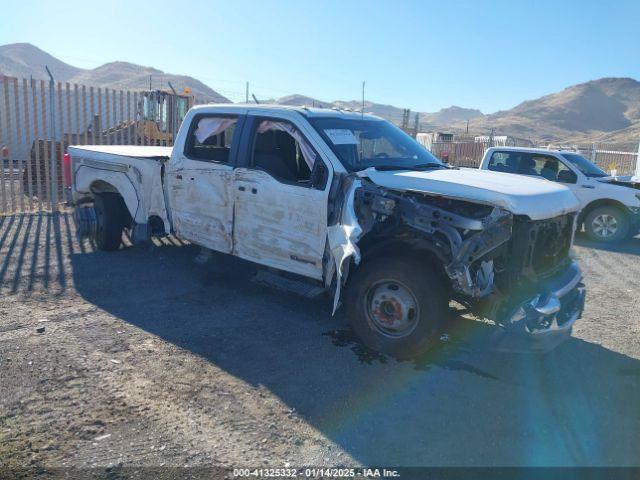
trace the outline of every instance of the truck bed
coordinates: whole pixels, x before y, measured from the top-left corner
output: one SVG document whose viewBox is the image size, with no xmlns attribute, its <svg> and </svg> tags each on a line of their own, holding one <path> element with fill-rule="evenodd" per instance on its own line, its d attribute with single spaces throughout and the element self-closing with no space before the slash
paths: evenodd
<svg viewBox="0 0 640 480">
<path fill-rule="evenodd" d="M 85 146 L 69 146 L 68 150 L 71 158 L 72 201 L 78 204 L 98 193 L 112 192 L 117 191 L 121 196 L 134 222 L 139 225 L 146 225 L 150 217 L 158 217 L 164 222 L 166 232 L 171 230 L 165 205 L 164 188 L 162 181 L 162 165 L 171 158 L 172 147 L 116 145 L 112 146 L 100 145 L 87 145 Z"/>
<path fill-rule="evenodd" d="M 161 160 L 161 161 L 170 159 L 172 147 L 154 146 L 141 146 L 119 145 L 86 145 L 82 146 L 78 145 L 72 145 L 69 147 L 78 150 L 83 150 L 112 155 L 124 156 L 132 158 L 143 158 Z"/>
</svg>

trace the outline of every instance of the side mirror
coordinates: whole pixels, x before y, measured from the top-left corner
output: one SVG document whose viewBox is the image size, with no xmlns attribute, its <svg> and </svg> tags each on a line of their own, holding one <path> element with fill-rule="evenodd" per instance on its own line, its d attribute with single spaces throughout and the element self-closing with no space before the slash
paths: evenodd
<svg viewBox="0 0 640 480">
<path fill-rule="evenodd" d="M 310 182 L 313 188 L 320 190 L 324 189 L 327 181 L 328 170 L 324 164 L 319 158 L 315 161 L 310 177 Z"/>
</svg>

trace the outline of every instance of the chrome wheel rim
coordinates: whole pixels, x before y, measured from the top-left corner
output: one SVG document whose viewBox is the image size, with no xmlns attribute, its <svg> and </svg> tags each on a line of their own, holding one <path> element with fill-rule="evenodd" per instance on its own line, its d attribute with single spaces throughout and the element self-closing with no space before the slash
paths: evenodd
<svg viewBox="0 0 640 480">
<path fill-rule="evenodd" d="M 370 286 L 365 297 L 365 309 L 370 325 L 378 332 L 389 337 L 398 338 L 410 335 L 416 328 L 419 316 L 418 302 L 410 289 L 400 282 L 393 280 L 382 280 Z"/>
<path fill-rule="evenodd" d="M 594 233 L 598 236 L 602 238 L 611 238 L 617 233 L 618 229 L 618 222 L 614 216 L 607 214 L 602 214 L 595 217 L 592 222 L 592 229 Z"/>
</svg>

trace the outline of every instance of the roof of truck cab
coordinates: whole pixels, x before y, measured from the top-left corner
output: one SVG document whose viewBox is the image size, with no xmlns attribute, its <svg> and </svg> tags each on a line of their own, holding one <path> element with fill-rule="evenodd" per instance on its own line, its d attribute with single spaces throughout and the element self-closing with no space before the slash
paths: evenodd
<svg viewBox="0 0 640 480">
<path fill-rule="evenodd" d="M 514 151 L 528 153 L 551 154 L 578 154 L 578 152 L 569 150 L 561 150 L 541 148 L 530 148 L 526 147 L 508 146 L 502 147 L 496 146 L 498 147 L 491 147 L 490 150 L 510 151 Z"/>
<path fill-rule="evenodd" d="M 366 118 L 376 120 L 382 120 L 380 117 L 367 113 L 363 115 L 359 112 L 348 110 L 335 109 L 300 106 L 296 106 L 269 104 L 212 104 L 198 105 L 192 108 L 200 113 L 215 113 L 221 110 L 227 113 L 232 111 L 236 111 L 240 114 L 249 111 L 264 111 L 265 114 L 286 111 L 295 111 L 306 117 L 311 118 L 325 117 L 329 118 L 358 119 Z"/>
</svg>

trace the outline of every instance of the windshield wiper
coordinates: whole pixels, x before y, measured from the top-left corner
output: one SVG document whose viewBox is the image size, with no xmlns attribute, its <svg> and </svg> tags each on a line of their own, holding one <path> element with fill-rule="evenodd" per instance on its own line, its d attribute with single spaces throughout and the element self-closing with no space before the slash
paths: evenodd
<svg viewBox="0 0 640 480">
<path fill-rule="evenodd" d="M 449 168 L 444 165 L 439 163 L 432 162 L 430 163 L 421 164 L 409 166 L 395 165 L 388 165 L 374 166 L 375 169 L 379 171 L 384 171 L 407 170 L 412 170 L 419 171 L 440 168 Z"/>
<path fill-rule="evenodd" d="M 444 164 L 432 162 L 431 163 L 421 164 L 414 166 L 413 169 L 420 170 L 432 169 L 437 168 L 449 168 L 444 165 Z"/>
</svg>

